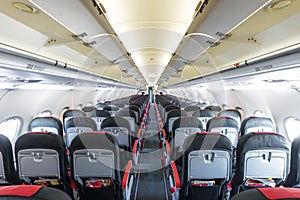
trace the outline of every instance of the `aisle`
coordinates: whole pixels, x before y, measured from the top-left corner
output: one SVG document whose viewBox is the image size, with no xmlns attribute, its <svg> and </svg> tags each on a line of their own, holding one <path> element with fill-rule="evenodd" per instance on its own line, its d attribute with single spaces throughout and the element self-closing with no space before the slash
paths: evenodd
<svg viewBox="0 0 300 200">
<path fill-rule="evenodd" d="M 145 142 L 143 150 L 138 168 L 137 185 L 134 197 L 135 200 L 168 200 L 168 193 L 165 186 L 165 182 L 161 165 L 161 151 L 159 147 L 159 142 L 157 134 L 158 131 L 154 108 L 154 104 L 151 104 L 149 112 L 148 124 L 147 126 Z"/>
</svg>

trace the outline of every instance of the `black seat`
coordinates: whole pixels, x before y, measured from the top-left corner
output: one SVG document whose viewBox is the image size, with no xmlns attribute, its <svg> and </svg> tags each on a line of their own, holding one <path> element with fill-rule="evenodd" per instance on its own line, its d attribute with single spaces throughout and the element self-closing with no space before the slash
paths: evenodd
<svg viewBox="0 0 300 200">
<path fill-rule="evenodd" d="M 236 172 L 231 182 L 232 188 L 232 196 L 242 191 L 260 186 L 260 187 L 277 186 L 281 184 L 286 179 L 289 168 L 289 158 L 290 144 L 287 139 L 283 136 L 275 133 L 259 133 L 261 132 L 253 133 L 255 132 L 244 135 L 239 142 L 237 147 L 236 166 Z"/>
<path fill-rule="evenodd" d="M 0 187 L 0 200 L 71 200 L 70 195 L 69 197 L 66 193 L 54 188 L 42 186 L 34 185 L 18 185 L 16 186 L 6 186 Z"/>
<path fill-rule="evenodd" d="M 207 125 L 206 130 L 209 132 L 219 132 L 219 133 L 228 137 L 232 143 L 233 146 L 236 147 L 238 142 L 238 132 L 239 130 L 237 122 L 233 118 L 229 117 L 214 117 L 207 122 Z"/>
<path fill-rule="evenodd" d="M 171 110 L 167 115 L 166 122 L 164 126 L 165 132 L 166 130 L 167 138 L 165 138 L 169 141 L 171 141 L 172 137 L 172 129 L 174 121 L 179 118 L 184 116 L 188 116 L 187 112 L 183 110 L 177 109 L 173 109 L 175 110 Z"/>
<path fill-rule="evenodd" d="M 129 124 L 130 124 L 131 134 L 135 136 L 138 128 L 137 125 L 138 125 L 138 121 L 136 117 L 136 115 L 134 111 L 130 109 L 123 109 L 116 112 L 114 116 L 117 117 L 122 117 L 128 120 Z"/>
<path fill-rule="evenodd" d="M 97 126 L 95 121 L 92 119 L 88 117 L 82 116 L 77 116 L 73 117 L 70 117 L 66 122 L 64 125 L 66 133 L 66 143 L 67 147 L 69 147 L 71 143 L 71 142 L 75 136 L 84 132 L 91 131 L 95 131 L 97 130 Z"/>
<path fill-rule="evenodd" d="M 219 116 L 227 117 L 225 116 L 231 117 L 237 121 L 238 127 L 240 127 L 241 123 L 241 114 L 238 110 L 234 109 L 227 109 L 225 110 L 224 110 L 218 113 L 218 117 Z"/>
<path fill-rule="evenodd" d="M 193 112 L 192 117 L 196 117 L 197 118 L 202 122 L 203 128 L 205 130 L 206 130 L 206 126 L 208 121 L 212 118 L 216 116 L 215 115 L 213 111 L 205 109 L 206 110 L 197 110 Z"/>
<path fill-rule="evenodd" d="M 17 177 L 16 171 L 14 166 L 13 157 L 12 146 L 10 140 L 4 135 L 0 134 L 0 186 L 7 185 L 15 184 L 19 184 L 19 180 Z"/>
<path fill-rule="evenodd" d="M 31 132 L 51 132 L 60 135 L 62 138 L 63 136 L 63 127 L 61 121 L 57 118 L 50 116 L 48 117 L 37 117 L 32 120 L 29 125 L 28 131 Z"/>
<path fill-rule="evenodd" d="M 199 133 L 188 136 L 185 141 L 183 147 L 182 169 L 181 180 L 178 179 L 177 168 L 172 161 L 171 165 L 174 177 L 174 183 L 172 185 L 177 187 L 176 193 L 178 194 L 178 190 L 180 185 L 179 198 L 181 200 L 187 200 L 199 199 L 199 197 L 204 200 L 211 200 L 224 199 L 226 187 L 231 177 L 232 153 L 232 147 L 231 143 L 227 137 L 216 133 Z"/>
<path fill-rule="evenodd" d="M 125 191 L 127 186 L 122 187 L 121 176 L 121 170 L 125 170 L 125 175 L 129 173 L 132 162 L 128 161 L 126 169 L 122 169 L 120 166 L 120 155 L 118 141 L 113 135 L 107 134 L 104 132 L 87 132 L 76 136 L 71 143 L 70 149 L 72 168 L 72 175 L 79 190 L 80 199 L 90 200 L 99 199 L 121 199 L 123 188 L 125 193 L 124 192 L 123 200 L 129 193 Z M 126 179 L 122 182 L 129 182 Z M 134 178 L 127 176 L 128 179 Z"/>
<path fill-rule="evenodd" d="M 102 130 L 106 132 L 109 134 L 113 135 L 117 138 L 119 147 L 123 150 L 121 154 L 121 165 L 124 166 L 128 161 L 132 159 L 131 152 L 132 152 L 133 142 L 133 136 L 129 133 L 131 133 L 130 125 L 128 121 L 125 119 L 121 117 L 112 117 L 105 119 L 102 123 Z"/>
<path fill-rule="evenodd" d="M 290 171 L 286 180 L 284 184 L 285 187 L 299 187 L 300 181 L 300 135 L 293 140 L 291 150 L 291 158 L 290 167 Z"/>
<path fill-rule="evenodd" d="M 111 115 L 108 111 L 104 110 L 95 110 L 91 112 L 87 115 L 96 122 L 97 126 L 97 130 L 101 130 L 101 125 L 103 120 L 109 117 L 111 117 Z"/>
<path fill-rule="evenodd" d="M 248 133 L 253 132 L 276 132 L 275 126 L 270 118 L 260 117 L 251 116 L 243 120 L 241 124 L 240 131 L 240 136 L 242 136 Z"/>
<path fill-rule="evenodd" d="M 71 194 L 70 182 L 69 177 L 67 171 L 67 166 L 66 147 L 64 141 L 62 137 L 56 134 L 48 132 L 30 132 L 19 136 L 15 144 L 15 154 L 17 167 L 17 171 L 20 179 L 24 184 L 45 185 L 57 188 Z"/>
<path fill-rule="evenodd" d="M 172 128 L 171 141 L 169 141 L 171 144 L 172 160 L 176 159 L 176 163 L 180 164 L 181 162 L 181 156 L 183 152 L 183 145 L 187 137 L 190 135 L 196 134 L 198 132 L 203 132 L 203 129 L 202 124 L 200 120 L 196 118 L 183 116 L 184 117 L 180 117 L 174 121 Z"/>
<path fill-rule="evenodd" d="M 197 105 L 191 105 L 184 107 L 184 109 L 188 114 L 188 116 L 192 116 L 192 114 L 196 111 L 200 109 Z"/>
</svg>

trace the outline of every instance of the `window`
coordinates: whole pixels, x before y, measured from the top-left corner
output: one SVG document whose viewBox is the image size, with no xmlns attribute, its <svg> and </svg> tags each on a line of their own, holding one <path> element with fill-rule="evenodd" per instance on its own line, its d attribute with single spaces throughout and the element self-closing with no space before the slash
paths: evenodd
<svg viewBox="0 0 300 200">
<path fill-rule="evenodd" d="M 19 132 L 20 132 L 22 125 L 22 119 L 20 117 L 14 116 L 16 117 L 11 117 L 7 118 L 0 122 L 0 133 L 8 137 L 11 142 L 13 143 L 15 138 L 17 137 Z"/>
<path fill-rule="evenodd" d="M 267 113 L 264 112 L 260 110 L 256 110 L 255 112 L 254 110 L 254 116 L 259 117 L 261 117 L 270 118 Z"/>
<path fill-rule="evenodd" d="M 291 142 L 299 135 L 300 135 L 300 131 L 299 133 L 300 127 L 300 120 L 298 118 L 294 117 L 289 117 L 285 119 L 285 128 L 287 135 Z"/>
</svg>

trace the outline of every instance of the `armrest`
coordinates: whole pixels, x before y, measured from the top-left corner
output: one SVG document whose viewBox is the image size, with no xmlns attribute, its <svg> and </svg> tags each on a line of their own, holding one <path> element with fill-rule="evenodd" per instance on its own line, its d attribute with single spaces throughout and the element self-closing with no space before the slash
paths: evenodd
<svg viewBox="0 0 300 200">
<path fill-rule="evenodd" d="M 132 161 L 131 160 L 127 163 L 126 167 L 122 181 L 122 189 L 126 189 L 127 187 L 128 182 L 129 178 L 129 176 L 131 169 L 132 165 Z"/>
<path fill-rule="evenodd" d="M 171 164 L 172 169 L 173 173 L 174 181 L 175 181 L 175 185 L 176 189 L 180 189 L 180 180 L 178 172 L 176 165 L 174 161 L 172 161 Z"/>
<path fill-rule="evenodd" d="M 138 160 L 139 152 L 140 143 L 139 140 L 135 140 L 134 143 L 132 150 L 132 156 L 133 164 L 136 165 L 137 165 Z"/>
<path fill-rule="evenodd" d="M 169 143 L 167 139 L 165 142 L 165 144 L 166 152 L 169 157 L 171 154 L 170 144 Z"/>
</svg>

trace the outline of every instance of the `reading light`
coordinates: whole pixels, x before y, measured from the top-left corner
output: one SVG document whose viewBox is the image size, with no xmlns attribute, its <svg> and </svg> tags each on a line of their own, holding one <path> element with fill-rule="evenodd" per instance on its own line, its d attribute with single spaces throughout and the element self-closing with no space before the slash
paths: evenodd
<svg viewBox="0 0 300 200">
<path fill-rule="evenodd" d="M 288 6 L 292 3 L 292 0 L 281 0 L 274 2 L 268 5 L 263 9 L 266 11 L 274 11 L 284 8 Z"/>
<path fill-rule="evenodd" d="M 12 6 L 15 8 L 23 12 L 30 14 L 37 14 L 38 12 L 38 10 L 34 7 L 30 5 L 24 3 L 18 2 L 14 2 L 13 1 Z"/>
</svg>

